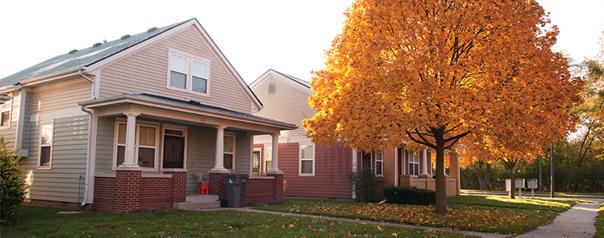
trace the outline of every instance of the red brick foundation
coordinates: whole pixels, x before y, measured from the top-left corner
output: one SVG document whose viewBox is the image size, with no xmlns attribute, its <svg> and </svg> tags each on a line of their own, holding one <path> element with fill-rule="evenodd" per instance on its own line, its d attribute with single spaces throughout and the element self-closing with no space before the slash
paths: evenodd
<svg viewBox="0 0 604 238">
<path fill-rule="evenodd" d="M 283 203 L 283 174 L 268 174 L 266 178 L 249 178 L 246 185 L 246 204 L 275 203 Z M 210 182 L 210 187 L 209 194 L 218 195 L 220 200 L 221 200 L 226 198 L 226 187 L 223 183 L 222 178 L 223 175 L 227 175 L 229 173 L 215 173 L 209 172 Z"/>
<path fill-rule="evenodd" d="M 227 175 L 230 173 L 220 173 L 210 172 L 209 175 L 209 194 L 217 195 L 219 196 L 219 200 L 222 200 L 226 198 L 226 187 L 223 183 L 222 177 L 223 175 Z"/>
<path fill-rule="evenodd" d="M 142 177 L 141 171 L 116 171 L 116 177 L 95 177 L 95 184 L 93 210 L 96 211 L 118 213 L 127 213 L 136 211 L 142 209 L 146 209 L 169 208 L 175 203 L 185 202 L 186 198 L 186 172 L 166 172 L 166 174 L 171 174 L 173 177 L 155 178 L 148 178 Z"/>
<path fill-rule="evenodd" d="M 259 178 L 253 178 L 249 179 L 246 189 L 246 204 L 273 203 L 283 203 L 283 174 L 270 174 L 266 177 L 273 177 L 269 179 Z"/>
</svg>

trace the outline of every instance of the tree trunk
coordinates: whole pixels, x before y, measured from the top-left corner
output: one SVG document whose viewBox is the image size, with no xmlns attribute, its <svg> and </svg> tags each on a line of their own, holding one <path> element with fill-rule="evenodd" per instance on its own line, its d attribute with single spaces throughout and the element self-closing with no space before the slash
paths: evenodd
<svg viewBox="0 0 604 238">
<path fill-rule="evenodd" d="M 442 131 L 440 135 L 434 134 L 436 141 L 436 183 L 436 208 L 434 212 L 439 214 L 443 214 L 447 213 L 446 200 L 446 187 L 445 164 L 445 157 L 444 148 L 445 140 L 444 142 Z"/>
<path fill-rule="evenodd" d="M 514 169 L 514 165 L 516 164 L 512 164 L 510 167 L 510 164 L 506 163 L 507 166 L 510 170 L 511 182 L 509 194 L 509 198 L 511 199 L 515 199 L 515 186 Z"/>
<path fill-rule="evenodd" d="M 469 168 L 475 173 L 478 179 L 480 186 L 480 190 L 488 190 L 486 189 L 487 187 L 485 181 L 482 176 L 482 174 L 479 168 L 474 165 L 467 167 Z"/>
<path fill-rule="evenodd" d="M 491 190 L 490 184 L 491 180 L 490 171 L 491 173 L 491 165 L 490 163 L 486 163 L 485 179 L 485 184 L 486 190 Z"/>
</svg>

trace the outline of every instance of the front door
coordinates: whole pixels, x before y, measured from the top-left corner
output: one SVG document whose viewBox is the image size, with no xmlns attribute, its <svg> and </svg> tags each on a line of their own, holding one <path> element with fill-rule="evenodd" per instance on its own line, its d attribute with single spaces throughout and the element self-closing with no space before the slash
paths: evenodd
<svg viewBox="0 0 604 238">
<path fill-rule="evenodd" d="M 252 176 L 260 176 L 260 151 L 254 151 L 253 154 L 253 163 L 252 172 Z"/>
<path fill-rule="evenodd" d="M 185 138 L 183 137 L 174 136 L 168 135 L 164 135 L 164 153 L 163 168 L 184 168 L 184 144 Z"/>
</svg>

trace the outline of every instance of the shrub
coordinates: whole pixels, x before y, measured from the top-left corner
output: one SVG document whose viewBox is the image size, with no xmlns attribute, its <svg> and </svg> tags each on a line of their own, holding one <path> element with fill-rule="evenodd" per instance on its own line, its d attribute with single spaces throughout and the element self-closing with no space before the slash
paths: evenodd
<svg viewBox="0 0 604 238">
<path fill-rule="evenodd" d="M 354 187 L 357 202 L 371 202 L 375 201 L 375 191 L 377 180 L 370 167 L 364 166 L 362 171 L 349 173 L 349 180 Z"/>
<path fill-rule="evenodd" d="M 384 195 L 387 200 L 387 203 L 406 204 L 420 205 L 424 205 L 435 204 L 436 196 L 435 191 L 423 189 L 418 189 L 417 187 L 405 186 L 393 187 L 395 186 L 389 186 L 384 189 Z"/>
<path fill-rule="evenodd" d="M 15 157 L 16 150 L 7 149 L 6 146 L 7 142 L 5 142 L 3 137 L 0 137 L 0 171 L 1 179 L 0 183 L 1 203 L 1 219 L 0 219 L 2 226 L 9 226 L 13 224 L 15 212 L 18 207 L 24 200 L 26 186 L 24 182 L 20 177 L 24 170 L 20 163 L 20 157 Z"/>
</svg>

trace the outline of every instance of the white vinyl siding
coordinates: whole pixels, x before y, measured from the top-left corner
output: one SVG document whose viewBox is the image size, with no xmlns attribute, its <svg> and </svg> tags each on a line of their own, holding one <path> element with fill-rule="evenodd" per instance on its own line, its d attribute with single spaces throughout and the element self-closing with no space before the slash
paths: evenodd
<svg viewBox="0 0 604 238">
<path fill-rule="evenodd" d="M 250 113 L 252 102 L 244 88 L 226 66 L 213 50 L 209 46 L 205 40 L 201 38 L 194 26 L 183 30 L 156 43 L 131 54 L 106 67 L 101 70 L 100 97 L 120 95 L 124 93 L 147 93 L 160 96 L 198 101 L 202 104 L 224 108 L 243 113 Z M 166 86 L 169 69 L 170 50 L 176 50 L 173 52 L 203 57 L 209 61 L 208 70 L 208 91 L 212 95 L 209 97 L 196 92 L 183 90 L 177 91 Z"/>
<path fill-rule="evenodd" d="M 40 153 L 39 148 L 41 127 L 47 123 L 34 122 L 30 123 L 29 131 L 31 140 L 29 147 L 29 157 L 24 159 L 23 165 L 25 166 L 24 178 L 30 178 L 30 199 L 78 203 L 83 201 L 86 169 L 86 162 L 89 116 L 80 116 L 76 117 L 61 118 L 54 120 L 53 133 L 52 156 L 52 170 L 37 170 Z"/>
</svg>

